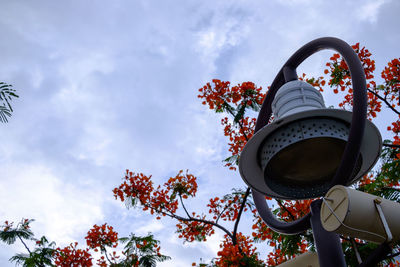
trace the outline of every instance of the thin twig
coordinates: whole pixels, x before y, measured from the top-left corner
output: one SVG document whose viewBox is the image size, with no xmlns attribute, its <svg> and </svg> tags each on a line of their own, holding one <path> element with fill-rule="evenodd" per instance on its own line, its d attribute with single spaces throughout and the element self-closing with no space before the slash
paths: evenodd
<svg viewBox="0 0 400 267">
<path fill-rule="evenodd" d="M 179 193 L 180 200 L 183 208 L 184 208 L 185 213 L 187 214 L 188 218 L 192 218 L 191 217 L 186 208 L 183 202 L 181 194 Z"/>
<path fill-rule="evenodd" d="M 218 223 L 218 221 L 221 217 L 224 212 L 233 204 L 233 202 L 230 204 L 226 205 L 224 209 L 221 211 L 217 217 L 216 221 L 214 222 Z"/>
<path fill-rule="evenodd" d="M 385 259 L 387 259 L 395 257 L 399 255 L 400 255 L 400 252 L 398 252 L 387 256 Z"/>
</svg>

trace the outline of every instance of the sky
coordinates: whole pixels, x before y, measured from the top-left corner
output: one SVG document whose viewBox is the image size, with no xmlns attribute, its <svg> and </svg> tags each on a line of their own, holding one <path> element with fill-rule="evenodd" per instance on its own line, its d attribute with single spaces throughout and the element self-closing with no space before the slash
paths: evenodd
<svg viewBox="0 0 400 267">
<path fill-rule="evenodd" d="M 222 160 L 228 156 L 227 145 L 220 123 L 221 116 L 208 110 L 197 97 L 197 89 L 215 78 L 235 83 L 252 81 L 266 89 L 284 63 L 299 47 L 316 38 L 328 36 L 338 37 L 351 44 L 358 42 L 372 52 L 379 74 L 389 60 L 399 57 L 400 34 L 398 16 L 400 2 L 395 0 L 325 1 L 321 0 L 219 1 L 123 0 L 103 1 L 76 0 L 66 1 L 44 1 L 0 0 L 0 80 L 13 85 L 20 97 L 13 102 L 14 112 L 8 123 L 0 125 L 0 221 L 18 221 L 22 218 L 33 218 L 32 229 L 38 237 L 45 235 L 59 246 L 65 246 L 77 240 L 83 247 L 85 234 L 95 224 L 109 223 L 123 236 L 132 232 L 142 236 L 151 231 L 161 243 L 162 252 L 173 259 L 158 266 L 190 266 L 192 262 L 207 261 L 216 256 L 223 234 L 219 231 L 206 243 L 183 243 L 175 232 L 175 221 L 168 219 L 158 220 L 138 209 L 126 209 L 123 203 L 114 199 L 112 189 L 120 184 L 126 169 L 151 175 L 157 184 L 162 184 L 170 177 L 186 169 L 198 177 L 199 188 L 197 197 L 187 203 L 190 211 L 204 211 L 209 198 L 229 193 L 231 189 L 245 186 L 238 173 L 223 167 Z M 299 67 L 298 71 L 321 76 L 326 61 L 333 52 L 324 51 L 314 55 Z M 0 244 L 0 266 L 15 266 L 7 260 L 16 253 L 25 251 L 19 243 L 12 246 Z M 238 229 L 243 232 L 249 232 L 251 219 L 247 214 Z M 327 104 L 337 104 L 336 98 L 328 93 L 324 95 Z M 376 123 L 383 132 L 385 117 L 380 117 Z M 266 257 L 268 249 L 260 245 L 261 259 Z"/>
</svg>

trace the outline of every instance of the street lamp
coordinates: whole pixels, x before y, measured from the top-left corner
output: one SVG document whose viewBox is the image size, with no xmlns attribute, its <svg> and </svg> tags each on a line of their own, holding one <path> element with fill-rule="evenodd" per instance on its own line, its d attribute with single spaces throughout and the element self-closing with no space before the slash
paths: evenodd
<svg viewBox="0 0 400 267">
<path fill-rule="evenodd" d="M 275 116 L 274 121 L 261 129 L 250 139 L 243 150 L 239 167 L 242 176 L 246 183 L 256 190 L 268 196 L 283 199 L 305 199 L 322 196 L 330 189 L 332 180 L 339 165 L 349 136 L 349 127 L 351 123 L 352 113 L 344 110 L 325 108 L 324 102 L 321 93 L 309 84 L 303 81 L 296 80 L 287 82 L 279 88 L 272 103 L 272 111 Z M 371 169 L 379 157 L 381 144 L 381 137 L 379 131 L 373 123 L 367 119 L 360 149 L 360 153 L 355 164 L 355 168 L 348 180 L 344 181 L 344 185 L 349 185 L 358 180 Z"/>
<path fill-rule="evenodd" d="M 298 234 L 312 227 L 320 266 L 346 266 L 338 234 L 326 231 L 321 224 L 320 214 L 322 199 L 311 202 L 311 213 L 293 222 L 284 222 L 276 219 L 268 207 L 265 196 L 281 199 L 304 199 L 322 197 L 335 185 L 350 185 L 357 181 L 374 166 L 380 154 L 382 143 L 381 136 L 375 125 L 366 119 L 367 106 L 366 83 L 363 67 L 356 53 L 348 44 L 337 38 L 325 37 L 309 42 L 292 55 L 279 72 L 273 82 L 264 101 L 257 119 L 254 136 L 248 141 L 240 156 L 239 168 L 242 179 L 252 188 L 253 199 L 259 214 L 268 226 L 279 233 L 288 234 Z M 326 108 L 321 94 L 309 84 L 297 80 L 296 68 L 309 56 L 323 49 L 334 49 L 342 55 L 350 70 L 353 88 L 353 112 L 335 109 Z M 268 124 L 273 112 L 274 121 Z"/>
</svg>

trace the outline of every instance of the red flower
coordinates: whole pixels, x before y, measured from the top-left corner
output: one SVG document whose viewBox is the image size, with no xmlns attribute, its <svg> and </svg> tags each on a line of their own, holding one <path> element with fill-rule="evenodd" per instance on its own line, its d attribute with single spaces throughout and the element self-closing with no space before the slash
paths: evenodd
<svg viewBox="0 0 400 267">
<path fill-rule="evenodd" d="M 65 267 L 88 267 L 93 266 L 91 254 L 88 251 L 88 249 L 84 250 L 80 249 L 76 249 L 76 247 L 78 243 L 76 241 L 73 245 L 71 242 L 70 246 L 68 246 L 62 249 L 61 248 L 57 248 L 55 252 L 55 264 L 56 266 Z"/>
<path fill-rule="evenodd" d="M 114 231 L 112 226 L 108 226 L 106 223 L 100 226 L 94 225 L 92 229 L 90 230 L 85 238 L 88 246 L 89 247 L 93 249 L 98 248 L 103 249 L 106 247 L 117 247 L 118 243 L 117 244 L 118 238 L 118 233 Z"/>
</svg>

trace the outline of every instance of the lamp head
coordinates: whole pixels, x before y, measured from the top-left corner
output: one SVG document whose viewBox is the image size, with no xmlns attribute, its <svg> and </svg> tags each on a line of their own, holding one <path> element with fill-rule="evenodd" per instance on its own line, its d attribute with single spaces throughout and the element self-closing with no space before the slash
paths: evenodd
<svg viewBox="0 0 400 267">
<path fill-rule="evenodd" d="M 275 117 L 273 122 L 261 129 L 248 141 L 241 154 L 239 164 L 239 169 L 242 177 L 247 184 L 254 189 L 268 196 L 285 199 L 304 199 L 322 196 L 329 190 L 332 180 L 341 161 L 348 138 L 352 113 L 342 110 L 325 108 L 324 102 L 321 93 L 306 82 L 296 80 L 284 84 L 278 91 L 272 104 L 273 113 Z M 365 129 L 361 151 L 351 176 L 348 180 L 348 185 L 357 181 L 372 168 L 379 156 L 382 142 L 379 130 L 368 120 Z"/>
</svg>

